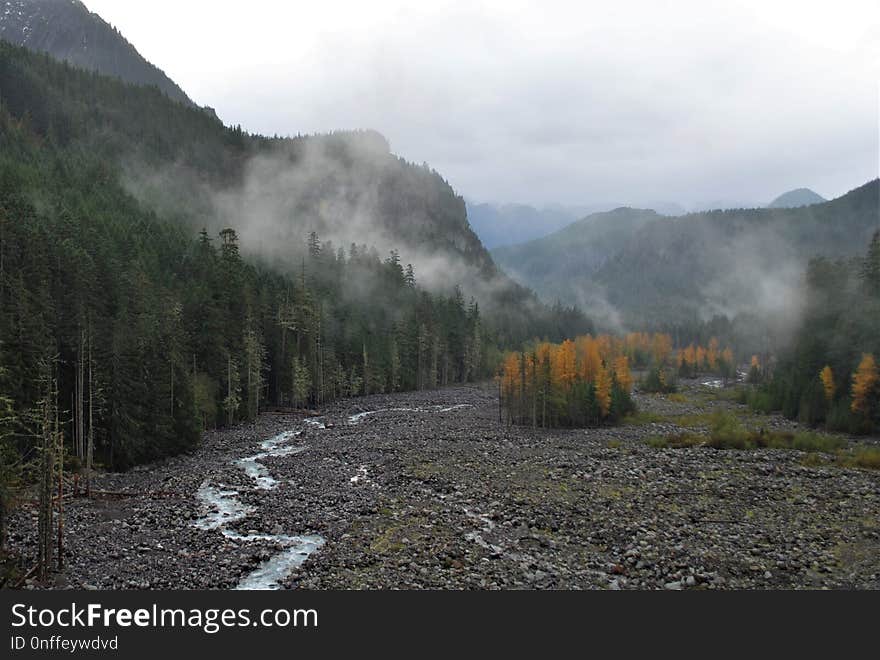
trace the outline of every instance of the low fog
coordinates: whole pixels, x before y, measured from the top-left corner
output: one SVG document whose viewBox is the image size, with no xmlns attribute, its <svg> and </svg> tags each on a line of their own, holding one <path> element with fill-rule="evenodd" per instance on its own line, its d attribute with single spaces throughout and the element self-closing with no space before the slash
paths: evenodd
<svg viewBox="0 0 880 660">
<path fill-rule="evenodd" d="M 877 130 L 880 17 L 876 3 L 850 0 L 830 6 L 795 3 L 661 3 L 625 1 L 613 6 L 563 2 L 438 2 L 417 10 L 396 0 L 367 5 L 334 1 L 307 7 L 258 0 L 248 4 L 217 2 L 208 10 L 197 3 L 125 3 L 91 0 L 88 5 L 122 30 L 146 56 L 171 74 L 197 102 L 214 107 L 223 121 L 269 137 L 374 128 L 388 140 L 363 140 L 356 155 L 362 167 L 342 168 L 321 140 L 274 141 L 274 147 L 248 159 L 232 186 L 207 182 L 183 166 L 158 172 L 130 163 L 128 187 L 138 195 L 170 210 L 184 202 L 192 221 L 216 231 L 229 225 L 239 232 L 243 251 L 275 262 L 291 260 L 311 230 L 336 248 L 367 244 L 385 257 L 391 249 L 415 267 L 419 283 L 438 291 L 459 284 L 485 302 L 498 282 L 461 258 L 469 245 L 450 245 L 442 251 L 421 248 L 417 212 L 407 228 L 387 226 L 377 187 L 382 171 L 397 155 L 442 173 L 458 194 L 475 201 L 584 206 L 611 199 L 645 209 L 658 199 L 685 208 L 704 208 L 721 199 L 767 202 L 788 189 L 806 186 L 831 199 L 877 175 L 879 143 Z M 738 237 L 705 238 L 722 276 L 698 283 L 701 317 L 772 312 L 783 327 L 798 315 L 806 256 L 769 230 Z M 617 332 L 635 328 L 608 298 L 607 283 L 579 280 L 568 287 L 562 302 L 579 306 L 603 327 Z"/>
</svg>

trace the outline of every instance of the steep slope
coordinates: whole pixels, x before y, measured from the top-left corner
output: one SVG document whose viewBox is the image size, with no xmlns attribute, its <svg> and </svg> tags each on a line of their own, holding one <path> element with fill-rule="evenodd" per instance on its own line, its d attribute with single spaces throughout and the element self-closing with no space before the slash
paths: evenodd
<svg viewBox="0 0 880 660">
<path fill-rule="evenodd" d="M 784 193 L 776 198 L 768 204 L 768 208 L 793 208 L 822 203 L 826 201 L 823 197 L 811 190 L 806 188 L 799 188 Z"/>
<path fill-rule="evenodd" d="M 192 101 L 166 74 L 144 59 L 130 43 L 114 28 L 93 13 L 79 0 L 0 0 L 0 38 L 34 51 L 43 52 L 77 67 L 116 77 L 131 83 L 157 87 L 172 99 L 192 106 Z"/>
<path fill-rule="evenodd" d="M 0 95 L 9 114 L 64 150 L 97 156 L 104 164 L 108 176 L 118 177 L 127 190 L 162 217 L 176 220 L 194 233 L 205 227 L 213 234 L 229 226 L 238 232 L 243 253 L 285 272 L 297 272 L 305 254 L 304 241 L 314 231 L 324 252 L 372 245 L 381 255 L 395 249 L 403 264 L 413 263 L 420 283 L 437 293 L 449 294 L 460 284 L 466 296 L 475 296 L 489 317 L 487 326 L 496 329 L 499 343 L 510 345 L 532 336 L 556 336 L 587 327 L 584 318 L 557 313 L 540 304 L 533 294 L 502 274 L 468 224 L 464 202 L 438 173 L 425 167 L 413 165 L 392 154 L 386 139 L 371 130 L 275 140 L 246 134 L 238 127 L 226 127 L 210 114 L 171 101 L 155 88 L 136 86 L 74 69 L 0 42 Z M 578 329 L 560 325 L 561 316 L 574 321 Z"/>
<path fill-rule="evenodd" d="M 82 71 L 0 41 L 0 304 L 0 456 L 5 467 L 19 449 L 32 448 L 37 402 L 61 402 L 65 436 L 81 460 L 87 428 L 97 462 L 119 468 L 194 448 L 204 428 L 253 418 L 264 405 L 319 405 L 342 396 L 427 388 L 489 376 L 496 350 L 481 311 L 455 288 L 457 273 L 450 273 L 447 286 L 427 289 L 427 273 L 407 270 L 396 257 L 358 246 L 340 252 L 296 229 L 277 239 L 271 264 L 252 236 L 258 226 L 244 221 L 199 232 L 188 223 L 214 219 L 201 211 L 224 206 L 247 216 L 268 219 L 274 208 L 250 195 L 249 173 L 258 158 L 286 159 L 287 187 L 277 185 L 277 193 L 301 198 L 287 208 L 299 216 L 272 218 L 280 227 L 335 226 L 337 208 L 348 208 L 348 181 L 361 182 L 360 198 L 390 216 L 374 225 L 411 238 L 419 230 L 438 235 L 430 244 L 478 272 L 494 266 L 481 260 L 479 241 L 467 234 L 462 203 L 435 174 L 392 157 L 382 137 L 366 132 L 292 141 L 268 141 L 226 128 L 202 111 L 171 101 L 162 92 Z M 121 164 L 132 170 L 186 172 L 215 197 L 213 206 L 158 207 L 135 196 L 137 183 Z M 327 162 L 323 180 L 300 170 L 317 153 Z M 531 300 L 522 288 L 504 285 L 499 276 L 493 282 L 520 302 Z M 251 251 L 243 255 L 236 232 L 251 237 Z M 310 198 L 294 189 L 297 178 L 306 181 Z"/>
</svg>

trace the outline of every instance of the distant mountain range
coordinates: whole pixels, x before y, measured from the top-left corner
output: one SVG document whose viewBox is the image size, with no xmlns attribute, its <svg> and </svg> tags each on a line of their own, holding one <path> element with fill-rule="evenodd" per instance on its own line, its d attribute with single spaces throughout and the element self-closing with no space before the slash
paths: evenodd
<svg viewBox="0 0 880 660">
<path fill-rule="evenodd" d="M 162 71 L 144 59 L 132 45 L 114 28 L 78 0 L 0 0 L 0 38 L 28 49 L 45 53 L 83 69 L 91 70 L 132 83 L 157 87 L 171 99 L 190 105 L 194 105 L 185 92 Z"/>
<path fill-rule="evenodd" d="M 479 203 L 468 200 L 467 209 L 469 221 L 475 232 L 489 249 L 520 244 L 549 235 L 572 223 L 595 214 L 632 206 L 627 204 L 609 202 L 575 206 L 549 205 L 540 208 L 524 204 Z M 677 216 L 704 211 L 761 208 L 793 208 L 828 201 L 808 188 L 800 188 L 782 194 L 768 204 L 732 199 L 719 199 L 685 206 L 676 202 L 660 201 L 637 205 L 640 208 L 649 209 L 665 216 Z"/>
<path fill-rule="evenodd" d="M 539 208 L 524 204 L 512 204 L 478 203 L 468 200 L 467 207 L 468 219 L 473 229 L 489 249 L 497 247 L 518 244 L 545 236 L 589 215 L 609 211 L 626 205 L 612 202 L 576 206 L 550 205 Z M 683 207 L 673 202 L 656 202 L 646 206 L 663 215 L 680 215 L 686 211 Z"/>
<path fill-rule="evenodd" d="M 796 298 L 808 259 L 813 256 L 845 257 L 864 253 L 872 234 L 880 228 L 880 183 L 876 179 L 834 200 L 805 206 L 798 202 L 814 198 L 799 193 L 781 201 L 797 207 L 721 210 L 693 213 L 669 219 L 653 212 L 625 209 L 595 214 L 540 239 L 491 251 L 496 263 L 546 299 L 577 303 L 593 315 L 612 314 L 605 320 L 637 327 L 683 323 L 717 314 L 761 313 L 797 304 Z"/>
</svg>

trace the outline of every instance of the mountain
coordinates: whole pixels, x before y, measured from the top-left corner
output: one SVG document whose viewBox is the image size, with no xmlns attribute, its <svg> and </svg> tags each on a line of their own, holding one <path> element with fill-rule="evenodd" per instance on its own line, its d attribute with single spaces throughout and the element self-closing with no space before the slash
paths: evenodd
<svg viewBox="0 0 880 660">
<path fill-rule="evenodd" d="M 577 219 L 577 212 L 565 207 L 547 207 L 540 209 L 525 204 L 496 204 L 467 202 L 467 213 L 469 222 L 486 247 L 490 249 L 497 246 L 519 243 L 539 237 L 567 225 Z"/>
<path fill-rule="evenodd" d="M 185 104 L 194 105 L 185 93 L 163 72 L 144 59 L 132 45 L 116 30 L 78 0 L 0 0 L 0 38 L 33 51 L 43 52 L 80 68 L 119 78 L 130 83 L 158 87 L 170 98 Z"/>
<path fill-rule="evenodd" d="M 242 255 L 283 275 L 297 274 L 314 249 L 305 242 L 312 232 L 322 254 L 390 255 L 402 265 L 413 264 L 418 284 L 435 295 L 455 295 L 456 285 L 480 303 L 484 330 L 498 346 L 511 346 L 531 336 L 560 337 L 590 329 L 589 323 L 581 314 L 540 304 L 534 294 L 502 274 L 468 223 L 464 201 L 438 173 L 425 166 L 411 164 L 391 153 L 387 140 L 374 131 L 352 131 L 285 139 L 267 138 L 223 125 L 216 117 L 197 108 L 173 102 L 157 88 L 127 84 L 113 78 L 90 74 L 0 41 L 0 107 L 12 122 L 22 122 L 27 136 L 48 142 L 72 163 L 82 159 L 100 180 L 110 179 L 162 222 L 172 222 L 193 237 L 204 228 L 211 237 L 228 228 L 235 229 Z"/>
<path fill-rule="evenodd" d="M 784 193 L 776 198 L 766 206 L 769 208 L 793 208 L 815 204 L 819 204 L 828 201 L 810 189 L 804 188 L 799 188 Z"/>
<path fill-rule="evenodd" d="M 650 223 L 635 233 L 623 249 L 607 261 L 592 279 L 607 291 L 607 301 L 631 323 L 675 323 L 722 314 L 732 318 L 738 315 L 781 316 L 797 314 L 801 285 L 809 257 L 850 257 L 863 253 L 880 221 L 880 182 L 874 180 L 834 200 L 825 203 L 790 209 L 746 209 L 697 213 Z"/>
<path fill-rule="evenodd" d="M 880 184 L 876 179 L 832 201 L 796 208 L 720 210 L 696 213 L 673 218 L 653 217 L 625 209 L 583 220 L 540 241 L 493 250 L 493 257 L 521 281 L 547 298 L 580 303 L 591 316 L 605 316 L 605 322 L 638 328 L 668 326 L 724 314 L 730 318 L 750 314 L 764 316 L 794 314 L 799 304 L 798 292 L 810 256 L 849 257 L 862 253 L 880 222 Z"/>
<path fill-rule="evenodd" d="M 204 429 L 251 419 L 266 406 L 317 406 L 343 396 L 428 388 L 490 377 L 503 349 L 535 336 L 561 339 L 593 328 L 576 310 L 541 305 L 535 295 L 500 272 L 468 224 L 464 202 L 438 173 L 395 156 L 382 136 L 369 130 L 277 140 L 248 134 L 195 107 L 172 100 L 155 86 L 140 86 L 79 69 L 0 40 L 0 407 L 0 437 L 8 447 L 32 447 L 32 438 L 9 420 L 32 419 L 39 402 L 72 401 L 58 414 L 77 423 L 64 425 L 65 440 L 82 458 L 86 432 L 97 462 L 118 469 L 194 448 Z M 45 421 L 55 414 L 44 406 Z"/>
<path fill-rule="evenodd" d="M 626 243 L 639 228 L 662 217 L 655 211 L 622 207 L 611 211 L 592 214 L 547 236 L 520 244 L 495 248 L 491 253 L 497 264 L 520 282 L 532 288 L 546 300 L 560 299 L 574 302 L 581 306 L 589 306 L 592 297 L 583 282 L 594 275 L 610 257 L 623 249 Z"/>
<path fill-rule="evenodd" d="M 606 203 L 575 206 L 549 205 L 539 209 L 532 206 L 521 204 L 498 204 L 467 202 L 468 218 L 472 227 L 487 248 L 492 249 L 497 247 L 519 244 L 546 236 L 586 216 L 622 207 L 621 203 Z M 656 211 L 662 215 L 679 215 L 684 213 L 685 209 L 677 203 L 659 201 L 644 206 Z"/>
</svg>

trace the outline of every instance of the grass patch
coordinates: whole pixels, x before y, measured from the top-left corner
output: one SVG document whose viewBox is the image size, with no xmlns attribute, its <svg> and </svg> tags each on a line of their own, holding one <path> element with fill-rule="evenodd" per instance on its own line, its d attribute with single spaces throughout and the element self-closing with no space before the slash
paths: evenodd
<svg viewBox="0 0 880 660">
<path fill-rule="evenodd" d="M 841 452 L 838 457 L 838 462 L 842 465 L 849 467 L 856 467 L 866 469 L 880 470 L 880 447 L 872 446 L 863 446 L 846 453 Z"/>
<path fill-rule="evenodd" d="M 636 411 L 625 416 L 622 421 L 623 425 L 645 426 L 654 423 L 661 423 L 670 422 L 669 418 L 661 414 L 645 411 Z"/>
<path fill-rule="evenodd" d="M 693 434 L 683 433 L 664 436 L 650 436 L 644 440 L 650 446 L 656 448 L 669 448 L 678 449 L 705 445 L 707 437 Z"/>
<path fill-rule="evenodd" d="M 676 392 L 668 395 L 667 398 L 670 401 L 678 403 L 687 403 L 689 398 L 682 393 Z"/>
<path fill-rule="evenodd" d="M 862 446 L 849 450 L 839 449 L 833 459 L 828 459 L 817 453 L 808 453 L 799 462 L 806 467 L 819 467 L 835 465 L 839 467 L 880 470 L 880 447 L 868 446 Z"/>
<path fill-rule="evenodd" d="M 689 433 L 682 433 L 665 436 L 653 436 L 646 439 L 646 443 L 651 447 L 679 448 L 705 446 L 717 449 L 737 449 L 741 450 L 761 448 L 788 449 L 811 453 L 822 453 L 831 454 L 846 447 L 846 441 L 840 437 L 808 431 L 801 432 L 753 430 L 747 430 L 733 414 L 722 411 L 716 411 L 710 415 L 696 416 L 678 422 L 680 426 L 696 425 L 709 425 L 709 434 L 705 436 Z M 855 452 L 852 458 L 853 463 L 861 467 L 869 467 L 880 464 L 880 448 L 862 448 L 861 453 Z"/>
<path fill-rule="evenodd" d="M 672 417 L 669 421 L 684 428 L 692 428 L 705 427 L 710 425 L 714 414 L 704 413 L 696 413 L 698 414 L 681 415 Z"/>
</svg>

